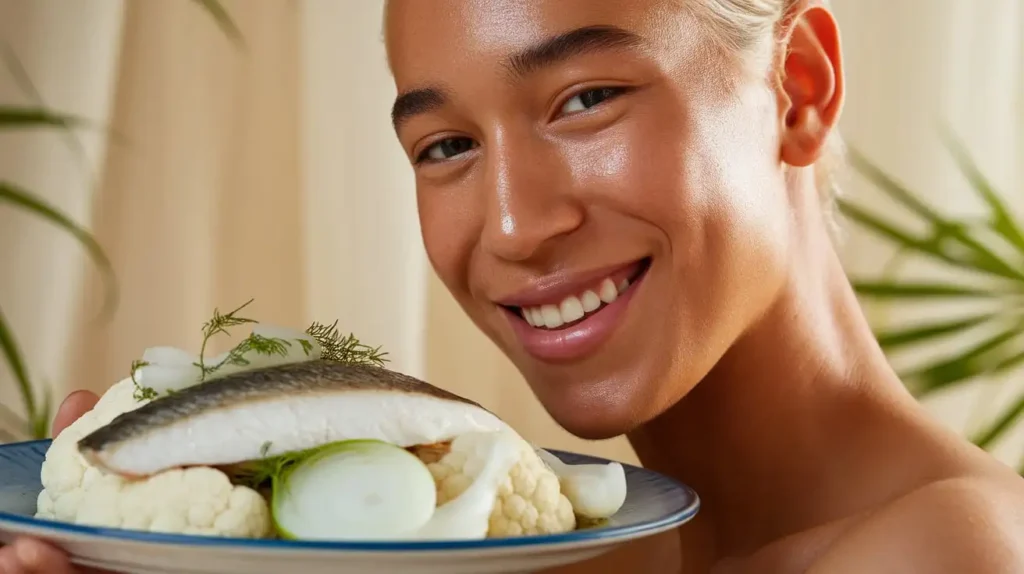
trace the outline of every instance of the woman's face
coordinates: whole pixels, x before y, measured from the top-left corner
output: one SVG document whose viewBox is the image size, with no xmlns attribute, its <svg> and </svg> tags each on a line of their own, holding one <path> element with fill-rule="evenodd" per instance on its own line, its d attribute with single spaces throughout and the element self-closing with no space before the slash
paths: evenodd
<svg viewBox="0 0 1024 574">
<path fill-rule="evenodd" d="M 780 116 L 770 80 L 746 77 L 714 49 L 711 41 L 672 0 L 390 0 L 386 25 L 388 52 L 399 95 L 393 114 L 398 137 L 414 165 L 423 238 L 434 269 L 471 319 L 511 358 L 555 420 L 579 437 L 602 438 L 628 431 L 660 414 L 696 386 L 747 327 L 766 311 L 785 278 L 790 208 L 779 157 Z"/>
</svg>

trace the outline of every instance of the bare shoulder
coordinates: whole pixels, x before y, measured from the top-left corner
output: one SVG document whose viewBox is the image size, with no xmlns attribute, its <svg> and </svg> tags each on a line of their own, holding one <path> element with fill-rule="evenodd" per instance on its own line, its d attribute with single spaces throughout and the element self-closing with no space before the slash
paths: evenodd
<svg viewBox="0 0 1024 574">
<path fill-rule="evenodd" d="M 1024 571 L 1024 479 L 971 477 L 937 481 L 910 493 L 873 513 L 848 531 L 809 570 L 810 574 L 838 574 L 872 572 L 883 574 L 888 572 L 941 574 L 966 572 L 1017 573 Z"/>
</svg>

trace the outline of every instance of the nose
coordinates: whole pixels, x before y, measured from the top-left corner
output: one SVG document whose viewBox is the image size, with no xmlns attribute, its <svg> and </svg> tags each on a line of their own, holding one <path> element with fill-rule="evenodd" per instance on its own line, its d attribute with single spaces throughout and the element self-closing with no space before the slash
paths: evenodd
<svg viewBox="0 0 1024 574">
<path fill-rule="evenodd" d="M 585 208 L 573 192 L 572 179 L 562 157 L 540 139 L 527 136 L 513 137 L 507 132 L 501 132 L 494 138 L 488 154 L 483 185 L 486 190 L 488 208 L 481 239 L 482 249 L 501 259 L 519 262 L 538 256 L 539 252 L 559 238 L 570 234 L 584 222 Z"/>
</svg>

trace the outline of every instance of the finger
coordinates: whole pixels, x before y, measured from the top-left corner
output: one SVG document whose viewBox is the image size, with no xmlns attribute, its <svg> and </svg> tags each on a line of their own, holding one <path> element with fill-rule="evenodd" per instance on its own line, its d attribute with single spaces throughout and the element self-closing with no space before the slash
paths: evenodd
<svg viewBox="0 0 1024 574">
<path fill-rule="evenodd" d="M 27 572 L 22 568 L 13 548 L 14 547 L 9 545 L 0 547 L 0 574 L 27 574 Z"/>
<path fill-rule="evenodd" d="M 95 406 L 99 399 L 97 395 L 89 391 L 82 390 L 71 393 L 63 402 L 59 408 L 54 419 L 53 428 L 53 435 L 56 436 L 66 428 Z"/>
<path fill-rule="evenodd" d="M 28 538 L 23 538 L 15 541 L 9 549 L 13 554 L 19 570 L 13 570 L 19 574 L 76 574 L 66 555 L 61 551 L 47 544 L 37 540 Z"/>
</svg>

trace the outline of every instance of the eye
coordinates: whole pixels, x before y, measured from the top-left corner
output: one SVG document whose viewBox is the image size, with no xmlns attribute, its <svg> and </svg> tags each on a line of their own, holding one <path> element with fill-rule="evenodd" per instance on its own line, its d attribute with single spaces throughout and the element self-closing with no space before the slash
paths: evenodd
<svg viewBox="0 0 1024 574">
<path fill-rule="evenodd" d="M 613 98 L 623 93 L 625 88 L 603 87 L 584 91 L 571 98 L 561 107 L 561 114 L 570 114 L 585 111 L 605 101 Z"/>
<path fill-rule="evenodd" d="M 417 162 L 430 161 L 443 161 L 452 158 L 475 148 L 477 144 L 472 139 L 463 137 L 453 137 L 439 141 L 422 151 L 416 159 Z"/>
</svg>

